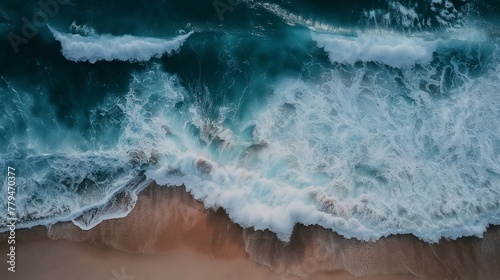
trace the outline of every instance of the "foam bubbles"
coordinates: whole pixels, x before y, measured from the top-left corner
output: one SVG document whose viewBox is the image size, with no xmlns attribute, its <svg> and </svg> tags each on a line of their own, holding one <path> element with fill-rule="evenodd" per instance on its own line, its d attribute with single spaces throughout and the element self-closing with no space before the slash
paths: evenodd
<svg viewBox="0 0 500 280">
<path fill-rule="evenodd" d="M 119 36 L 115 36 L 107 34 L 103 35 L 89 34 L 88 36 L 84 36 L 77 34 L 70 34 L 59 32 L 51 28 L 51 31 L 56 39 L 61 43 L 62 49 L 62 53 L 66 59 L 77 62 L 82 61 L 86 61 L 93 63 L 101 60 L 108 61 L 116 60 L 137 62 L 138 61 L 147 61 L 154 57 L 159 57 L 164 54 L 171 54 L 179 49 L 185 41 L 193 32 L 170 39 L 163 39 L 147 37 L 140 37 L 128 35 Z"/>
<path fill-rule="evenodd" d="M 471 235 L 481 236 L 487 225 L 500 223 L 500 131 L 499 66 L 496 45 L 485 42 L 466 43 L 452 50 L 436 46 L 438 42 L 396 35 L 377 37 L 362 33 L 356 37 L 312 33 L 312 37 L 320 47 L 325 49 L 334 63 L 320 62 L 316 65 L 304 65 L 303 72 L 319 65 L 318 75 L 298 76 L 287 73 L 268 81 L 273 93 L 265 95 L 266 101 L 239 118 L 230 113 L 245 102 L 213 104 L 218 113 L 202 108 L 212 94 L 192 95 L 177 76 L 163 72 L 161 65 L 152 65 L 133 75 L 126 93 L 110 96 L 91 112 L 91 132 L 117 138 L 93 152 L 77 151 L 62 147 L 42 151 L 43 145 L 33 145 L 21 155 L 1 154 L 2 162 L 13 159 L 25 164 L 25 193 L 19 193 L 19 226 L 24 227 L 70 220 L 85 230 L 105 219 L 126 215 L 133 207 L 139 187 L 133 181 L 143 173 L 146 178 L 168 186 L 182 185 L 208 208 L 223 207 L 234 221 L 245 227 L 273 230 L 283 240 L 288 240 L 296 223 L 315 224 L 333 230 L 346 237 L 370 240 L 393 234 L 412 234 L 427 241 Z M 62 34 L 61 40 L 72 46 L 96 46 L 91 53 L 104 60 L 107 54 L 96 51 L 108 42 L 120 42 L 118 37 L 88 36 Z M 28 101 L 16 103 L 29 120 Z M 27 122 L 26 126 L 33 130 L 38 123 Z M 108 133 L 106 127 L 120 126 Z M 354 63 L 358 61 L 373 61 L 379 63 Z M 69 132 L 60 126 L 61 134 Z"/>
<path fill-rule="evenodd" d="M 436 49 L 438 45 L 438 41 L 427 41 L 421 38 L 416 38 L 392 35 L 375 35 L 361 34 L 358 36 L 345 36 L 312 32 L 311 37 L 317 43 L 318 47 L 323 48 L 328 54 L 330 61 L 337 63 L 345 63 L 352 64 L 358 61 L 367 62 L 378 62 L 386 64 L 393 67 L 400 67 L 417 64 L 428 64 L 432 59 L 433 53 Z"/>
<path fill-rule="evenodd" d="M 274 86 L 275 92 L 266 105 L 249 117 L 248 123 L 238 124 L 244 127 L 253 127 L 252 141 L 240 136 L 236 127 L 226 124 L 226 128 L 233 131 L 232 146 L 212 152 L 203 146 L 194 145 L 176 156 L 176 160 L 164 162 L 163 168 L 148 171 L 145 175 L 163 185 L 183 185 L 208 207 L 224 207 L 233 221 L 243 226 L 273 230 L 283 240 L 288 240 L 295 223 L 317 224 L 335 231 L 346 237 L 368 240 L 394 234 L 411 234 L 432 243 L 444 237 L 453 238 L 472 235 L 481 236 L 489 223 L 498 223 L 500 174 L 498 126 L 494 125 L 499 118 L 497 72 L 486 65 L 481 66 L 485 72 L 474 78 L 459 70 L 465 61 L 455 56 L 448 66 L 443 60 L 440 67 L 415 68 L 411 67 L 393 71 L 382 66 L 361 65 L 355 68 L 336 68 L 322 80 L 313 82 L 285 78 Z M 199 116 L 186 122 L 196 122 Z M 432 91 L 434 87 L 440 88 L 439 92 Z M 350 75 L 341 75 L 348 70 Z"/>
</svg>

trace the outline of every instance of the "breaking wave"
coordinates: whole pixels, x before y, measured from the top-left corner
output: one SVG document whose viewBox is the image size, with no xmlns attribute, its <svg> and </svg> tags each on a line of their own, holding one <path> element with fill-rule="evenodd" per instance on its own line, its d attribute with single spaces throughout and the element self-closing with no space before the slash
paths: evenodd
<svg viewBox="0 0 500 280">
<path fill-rule="evenodd" d="M 136 62 L 141 61 L 147 61 L 154 57 L 159 57 L 165 54 L 169 55 L 179 50 L 186 40 L 193 32 L 170 39 L 164 39 L 145 37 L 139 37 L 128 35 L 119 36 L 107 35 L 94 35 L 84 36 L 77 34 L 68 34 L 59 32 L 53 29 L 50 29 L 54 36 L 61 44 L 64 57 L 69 60 L 77 62 L 82 61 L 86 61 L 93 63 L 103 60 L 106 61 L 111 61 L 115 60 Z"/>
</svg>

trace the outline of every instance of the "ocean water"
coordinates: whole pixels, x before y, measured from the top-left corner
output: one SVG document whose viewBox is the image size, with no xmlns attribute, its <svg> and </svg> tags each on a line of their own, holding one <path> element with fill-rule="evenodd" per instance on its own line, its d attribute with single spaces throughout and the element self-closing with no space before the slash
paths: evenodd
<svg viewBox="0 0 500 280">
<path fill-rule="evenodd" d="M 224 208 L 233 221 L 243 226 L 274 231 L 281 240 L 288 240 L 296 224 L 319 225 L 351 239 L 374 240 L 393 234 L 410 234 L 429 242 L 465 236 L 481 236 L 490 224 L 500 225 L 500 2 L 496 0 L 351 1 L 343 4 L 320 1 L 136 1 L 54 0 L 48 11 L 35 1 L 6 0 L 0 4 L 0 164 L 2 171 L 11 166 L 17 170 L 16 210 L 20 229 L 69 221 L 83 229 L 89 229 L 106 219 L 125 217 L 133 208 L 139 192 L 152 181 L 167 187 L 183 185 L 208 208 Z M 6 231 L 7 198 L 0 195 L 0 231 Z M 6 171 L 0 174 L 0 181 L 6 182 Z M 25 27 L 37 20 L 38 26 Z"/>
</svg>

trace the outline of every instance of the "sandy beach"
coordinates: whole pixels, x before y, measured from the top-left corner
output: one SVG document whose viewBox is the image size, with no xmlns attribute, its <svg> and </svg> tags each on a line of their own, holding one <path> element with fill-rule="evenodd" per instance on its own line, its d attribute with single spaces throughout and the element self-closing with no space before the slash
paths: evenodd
<svg viewBox="0 0 500 280">
<path fill-rule="evenodd" d="M 0 273 L 1 279 L 112 279 L 114 272 L 134 276 L 138 279 L 345 279 L 426 279 L 492 279 L 500 273 L 498 258 L 500 254 L 500 230 L 492 227 L 483 238 L 465 238 L 455 241 L 443 241 L 437 244 L 428 244 L 410 236 L 393 236 L 373 242 L 363 242 L 345 239 L 330 230 L 315 226 L 297 226 L 289 243 L 282 242 L 271 232 L 245 229 L 232 222 L 223 210 L 207 210 L 181 187 L 168 188 L 151 185 L 140 194 L 137 204 L 133 211 L 125 218 L 106 221 L 89 231 L 82 231 L 71 223 L 61 223 L 48 228 L 40 227 L 28 230 L 19 230 L 17 236 L 17 264 L 16 273 L 8 272 L 4 261 Z M 4 238 L 0 247 L 3 252 L 7 251 L 7 244 Z"/>
</svg>

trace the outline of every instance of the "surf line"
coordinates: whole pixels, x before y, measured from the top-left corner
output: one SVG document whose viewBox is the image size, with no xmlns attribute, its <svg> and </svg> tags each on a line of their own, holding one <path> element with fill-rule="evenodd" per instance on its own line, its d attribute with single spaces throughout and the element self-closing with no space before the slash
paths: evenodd
<svg viewBox="0 0 500 280">
<path fill-rule="evenodd" d="M 9 229 L 8 244 L 11 245 L 8 250 L 9 250 L 7 263 L 9 264 L 8 270 L 15 273 L 16 259 L 16 250 L 15 246 L 16 232 L 16 221 L 17 221 L 15 204 L 16 188 L 16 177 L 15 168 L 8 166 L 7 175 L 7 183 L 8 187 L 7 194 L 7 222 L 8 220 L 7 228 Z"/>
</svg>

